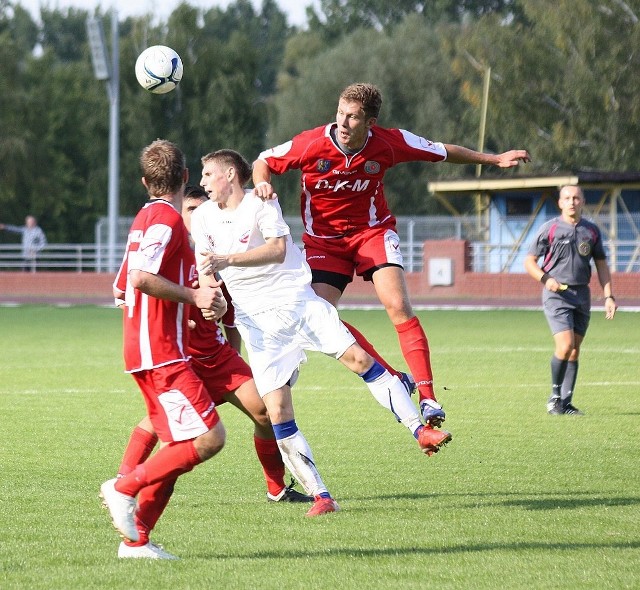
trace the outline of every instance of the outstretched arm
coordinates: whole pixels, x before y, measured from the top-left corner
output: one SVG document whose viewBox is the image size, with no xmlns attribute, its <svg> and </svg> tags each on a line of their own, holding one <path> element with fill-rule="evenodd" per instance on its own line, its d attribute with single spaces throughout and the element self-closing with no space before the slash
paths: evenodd
<svg viewBox="0 0 640 590">
<path fill-rule="evenodd" d="M 462 146 L 451 144 L 444 144 L 447 151 L 447 162 L 458 164 L 469 164 L 492 165 L 502 168 L 509 168 L 517 166 L 521 163 L 526 163 L 531 161 L 529 153 L 525 150 L 512 150 L 498 154 L 493 154 L 478 152 Z"/>
<path fill-rule="evenodd" d="M 19 226 L 8 224 L 3 224 L 5 223 L 1 224 L 0 225 L 0 229 L 15 233 L 19 233 L 20 234 L 24 233 L 24 232 L 26 228 L 23 226 Z"/>
</svg>

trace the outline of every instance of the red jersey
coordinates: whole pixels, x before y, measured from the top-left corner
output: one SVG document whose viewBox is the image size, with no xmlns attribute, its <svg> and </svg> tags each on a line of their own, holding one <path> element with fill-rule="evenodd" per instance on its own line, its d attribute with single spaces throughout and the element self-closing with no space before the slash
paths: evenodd
<svg viewBox="0 0 640 590">
<path fill-rule="evenodd" d="M 125 292 L 124 335 L 124 358 L 126 372 L 133 372 L 150 369 L 176 362 L 188 360 L 187 341 L 188 335 L 187 320 L 190 306 L 149 296 L 134 288 L 128 278 L 128 272 L 135 269 L 161 276 L 177 284 L 191 286 L 196 276 L 195 259 L 189 243 L 188 233 L 180 215 L 170 203 L 159 198 L 146 203 L 136 216 L 130 229 L 124 259 L 113 286 Z"/>
<path fill-rule="evenodd" d="M 230 346 L 226 340 L 221 330 L 218 322 L 206 320 L 199 309 L 191 306 L 190 317 L 195 323 L 195 327 L 189 330 L 189 338 L 188 349 L 190 354 L 196 358 L 200 359 L 204 359 L 217 356 L 225 346 Z"/>
<path fill-rule="evenodd" d="M 206 320 L 199 309 L 189 305 L 189 318 L 195 322 L 195 329 L 188 328 L 188 337 L 187 354 L 196 358 L 205 359 L 219 355 L 224 347 L 230 346 L 226 340 L 222 332 L 218 323 Z M 127 287 L 127 279 L 128 267 L 126 255 L 116 276 L 113 286 L 124 295 Z M 233 307 L 229 302 L 230 316 L 228 311 L 223 318 L 230 318 L 233 325 Z M 223 287 L 223 291 L 230 302 L 230 298 Z"/>
<path fill-rule="evenodd" d="M 401 129 L 388 129 L 376 126 L 370 128 L 366 144 L 355 154 L 347 154 L 341 150 L 331 132 L 338 124 L 333 123 L 302 132 L 290 141 L 260 153 L 259 159 L 265 161 L 273 173 L 281 174 L 291 169 L 301 169 L 301 214 L 307 234 L 319 237 L 339 237 L 389 221 L 395 222 L 384 195 L 383 180 L 386 170 L 402 162 L 417 161 L 437 162 L 446 159 L 447 154 L 443 143 L 436 143 Z"/>
</svg>

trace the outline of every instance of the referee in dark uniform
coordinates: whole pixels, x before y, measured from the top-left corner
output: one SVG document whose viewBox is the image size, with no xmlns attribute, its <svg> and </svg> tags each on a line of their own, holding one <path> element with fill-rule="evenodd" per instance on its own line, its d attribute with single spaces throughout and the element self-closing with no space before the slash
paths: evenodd
<svg viewBox="0 0 640 590">
<path fill-rule="evenodd" d="M 583 415 L 572 403 L 572 399 L 577 376 L 580 347 L 587 330 L 590 318 L 591 298 L 589 285 L 591 277 L 591 260 L 593 260 L 605 298 L 605 319 L 613 319 L 617 308 L 612 291 L 611 274 L 607 263 L 600 230 L 595 224 L 581 217 L 585 201 L 581 187 L 569 185 L 561 188 L 558 201 L 561 215 L 543 224 L 531 244 L 524 265 L 529 275 L 544 285 L 542 296 L 544 312 L 554 337 L 555 349 L 551 362 L 552 391 L 547 404 L 548 414 Z"/>
</svg>

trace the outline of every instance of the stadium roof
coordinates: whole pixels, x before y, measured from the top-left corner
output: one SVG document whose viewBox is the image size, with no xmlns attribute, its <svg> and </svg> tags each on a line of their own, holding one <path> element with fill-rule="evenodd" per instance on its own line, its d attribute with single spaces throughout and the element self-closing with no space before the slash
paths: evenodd
<svg viewBox="0 0 640 590">
<path fill-rule="evenodd" d="M 596 187 L 617 186 L 623 185 L 628 188 L 640 188 L 640 172 L 614 172 L 580 171 L 580 172 L 551 176 L 540 176 L 526 177 L 522 176 L 509 178 L 476 178 L 429 182 L 427 188 L 430 193 L 466 193 L 507 191 L 552 188 L 556 189 L 565 185 L 576 185 Z"/>
</svg>

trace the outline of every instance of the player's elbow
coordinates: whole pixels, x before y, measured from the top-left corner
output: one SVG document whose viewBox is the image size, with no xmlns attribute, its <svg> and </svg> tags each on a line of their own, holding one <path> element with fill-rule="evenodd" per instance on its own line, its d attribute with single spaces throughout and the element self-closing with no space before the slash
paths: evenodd
<svg viewBox="0 0 640 590">
<path fill-rule="evenodd" d="M 268 258 L 270 263 L 280 264 L 283 263 L 286 257 L 286 237 L 282 236 L 280 237 L 267 239 L 267 243 L 269 248 L 269 254 Z"/>
<path fill-rule="evenodd" d="M 147 273 L 136 269 L 129 271 L 129 280 L 132 286 L 137 289 L 143 290 L 146 283 L 146 277 Z"/>
<path fill-rule="evenodd" d="M 278 264 L 282 264 L 285 260 L 286 256 L 286 246 L 282 248 L 277 248 L 274 253 L 274 262 Z"/>
</svg>

